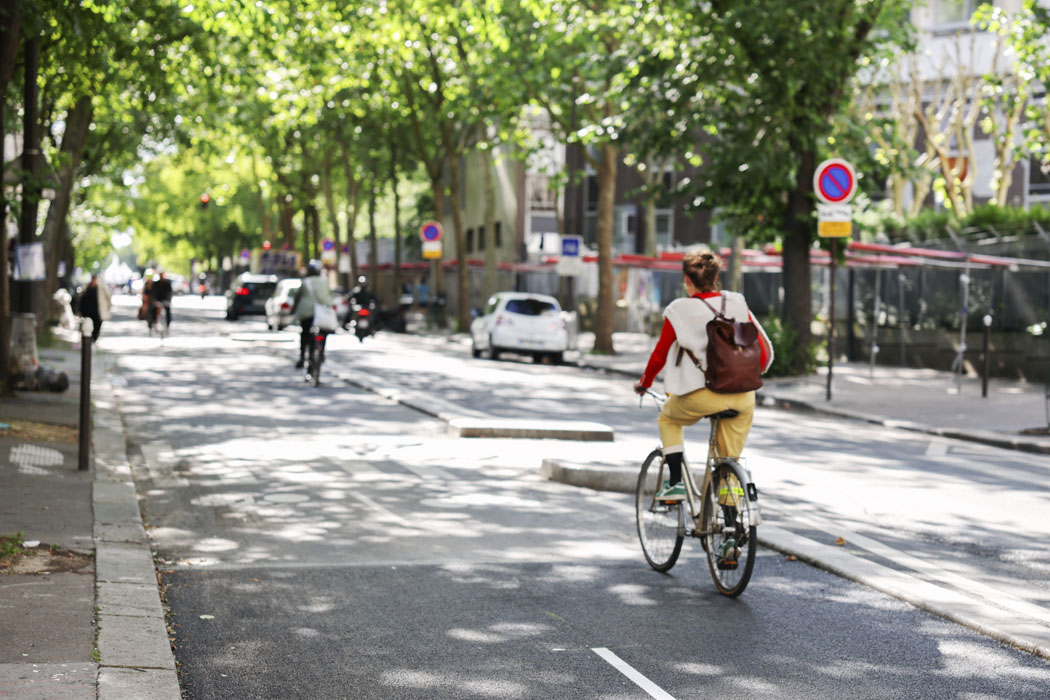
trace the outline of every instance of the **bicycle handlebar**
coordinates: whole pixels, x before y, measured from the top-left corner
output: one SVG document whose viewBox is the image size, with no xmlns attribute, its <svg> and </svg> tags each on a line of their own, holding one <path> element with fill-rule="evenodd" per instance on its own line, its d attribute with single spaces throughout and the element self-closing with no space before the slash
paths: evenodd
<svg viewBox="0 0 1050 700">
<path fill-rule="evenodd" d="M 639 394 L 639 408 L 643 407 L 645 397 L 648 396 L 652 397 L 657 406 L 658 410 L 666 400 L 664 397 L 650 389 L 646 389 L 643 393 Z"/>
</svg>

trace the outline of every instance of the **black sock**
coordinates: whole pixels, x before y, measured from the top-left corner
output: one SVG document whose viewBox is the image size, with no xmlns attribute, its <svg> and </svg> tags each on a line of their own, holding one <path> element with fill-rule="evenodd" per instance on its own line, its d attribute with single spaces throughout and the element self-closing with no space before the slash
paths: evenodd
<svg viewBox="0 0 1050 700">
<path fill-rule="evenodd" d="M 668 479 L 670 484 L 674 485 L 678 483 L 682 480 L 682 463 L 683 453 L 678 452 L 664 455 L 664 460 L 668 467 Z"/>
</svg>

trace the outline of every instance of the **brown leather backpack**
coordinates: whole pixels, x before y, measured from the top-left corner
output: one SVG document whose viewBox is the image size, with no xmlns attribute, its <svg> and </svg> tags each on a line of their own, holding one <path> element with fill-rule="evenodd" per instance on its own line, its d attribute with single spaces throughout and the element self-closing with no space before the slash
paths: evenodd
<svg viewBox="0 0 1050 700">
<path fill-rule="evenodd" d="M 707 368 L 704 372 L 706 388 L 717 393 L 739 393 L 756 390 L 762 386 L 761 375 L 761 347 L 758 328 L 753 322 L 736 322 L 725 316 L 726 297 L 722 295 L 721 311 L 716 310 L 704 299 L 699 299 L 716 315 L 707 325 Z M 700 363 L 692 352 L 680 345 L 676 365 L 680 363 L 684 351 L 695 365 L 701 369 Z"/>
</svg>

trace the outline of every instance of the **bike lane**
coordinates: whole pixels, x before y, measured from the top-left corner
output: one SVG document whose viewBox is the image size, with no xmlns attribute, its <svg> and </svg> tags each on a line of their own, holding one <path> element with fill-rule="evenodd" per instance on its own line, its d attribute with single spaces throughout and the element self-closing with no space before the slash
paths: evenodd
<svg viewBox="0 0 1050 700">
<path fill-rule="evenodd" d="M 534 461 L 534 441 L 472 441 L 447 438 L 439 422 L 339 382 L 316 389 L 304 386 L 289 364 L 250 344 L 218 349 L 176 334 L 161 355 L 117 354 L 117 366 L 128 385 L 120 390 L 139 489 L 164 581 L 184 691 L 188 698 L 377 697 L 645 697 L 644 691 L 594 649 L 606 649 L 673 697 L 906 697 L 932 673 L 950 697 L 972 692 L 999 697 L 1032 697 L 1049 678 L 1042 663 L 881 595 L 770 552 L 763 552 L 755 579 L 741 601 L 718 596 L 694 551 L 667 577 L 648 570 L 637 548 L 628 496 L 581 491 L 538 479 Z"/>
</svg>

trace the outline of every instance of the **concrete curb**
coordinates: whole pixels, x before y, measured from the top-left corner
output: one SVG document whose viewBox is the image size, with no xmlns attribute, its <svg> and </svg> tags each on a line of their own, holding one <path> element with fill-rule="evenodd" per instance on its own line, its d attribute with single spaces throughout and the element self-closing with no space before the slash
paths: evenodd
<svg viewBox="0 0 1050 700">
<path fill-rule="evenodd" d="M 635 467 L 614 468 L 572 463 L 554 459 L 544 459 L 540 468 L 540 476 L 545 479 L 569 485 L 603 491 L 610 491 L 624 493 L 633 493 L 637 487 L 639 469 Z"/>
<path fill-rule="evenodd" d="M 532 439 L 543 438 L 582 441 L 603 441 L 610 442 L 614 440 L 614 432 L 612 428 L 603 424 L 588 422 L 498 419 L 490 418 L 455 418 L 449 421 L 450 435 L 463 438 L 519 438 Z"/>
<path fill-rule="evenodd" d="M 1050 630 L 1040 624 L 1019 620 L 1017 614 L 986 604 L 948 588 L 943 587 L 852 554 L 843 548 L 826 545 L 767 523 L 759 528 L 759 544 L 782 553 L 793 556 L 811 565 L 876 590 L 979 633 L 1043 658 L 1050 659 Z"/>
<path fill-rule="evenodd" d="M 100 656 L 97 684 L 98 700 L 181 700 L 181 693 L 159 593 L 157 575 L 138 504 L 137 495 L 126 453 L 125 438 L 115 394 L 102 359 L 96 354 L 92 376 L 94 460 L 93 505 L 96 558 L 96 599 L 99 611 L 97 645 Z"/>
</svg>

